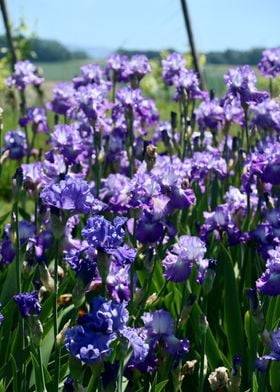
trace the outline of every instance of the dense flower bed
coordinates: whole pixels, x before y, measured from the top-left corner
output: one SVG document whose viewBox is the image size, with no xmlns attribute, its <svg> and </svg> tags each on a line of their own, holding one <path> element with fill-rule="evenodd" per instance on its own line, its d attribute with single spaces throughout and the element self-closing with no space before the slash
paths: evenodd
<svg viewBox="0 0 280 392">
<path fill-rule="evenodd" d="M 73 391 L 197 391 L 210 390 L 251 391 L 280 390 L 280 197 L 280 101 L 268 92 L 257 90 L 255 73 L 247 66 L 229 69 L 224 79 L 228 91 L 221 99 L 202 89 L 200 81 L 194 70 L 187 69 L 184 57 L 172 52 L 162 63 L 162 78 L 174 94 L 179 110 L 170 114 L 170 121 L 161 121 L 155 102 L 142 94 L 141 81 L 152 69 L 146 57 L 111 55 L 103 69 L 95 63 L 81 67 L 81 74 L 68 83 L 60 83 L 53 89 L 53 99 L 43 107 L 26 108 L 22 102 L 18 129 L 6 132 L 1 153 L 1 170 L 5 169 L 13 159 L 19 164 L 13 179 L 13 210 L 0 218 L 3 225 L 1 244 L 1 306 L 0 349 L 2 360 L 0 376 L 2 390 Z M 8 85 L 24 92 L 27 85 L 39 86 L 44 81 L 30 61 L 16 63 L 14 73 L 8 78 Z M 261 72 L 272 80 L 280 75 L 280 49 L 265 50 L 259 66 Z M 49 135 L 45 151 L 38 151 L 36 143 L 40 133 Z"/>
</svg>

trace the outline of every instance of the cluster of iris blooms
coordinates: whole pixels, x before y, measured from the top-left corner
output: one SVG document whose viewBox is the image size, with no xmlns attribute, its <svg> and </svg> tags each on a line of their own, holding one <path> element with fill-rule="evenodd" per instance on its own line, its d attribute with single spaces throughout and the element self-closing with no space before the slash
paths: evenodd
<svg viewBox="0 0 280 392">
<path fill-rule="evenodd" d="M 68 83 L 59 83 L 53 90 L 53 99 L 43 107 L 25 108 L 19 121 L 19 129 L 5 132 L 1 164 L 8 165 L 10 160 L 17 160 L 19 167 L 13 179 L 15 200 L 11 222 L 5 225 L 1 242 L 1 263 L 4 272 L 12 262 L 17 264 L 17 292 L 12 296 L 35 338 L 35 345 L 39 346 L 38 365 L 42 369 L 40 346 L 44 338 L 44 325 L 39 318 L 50 297 L 54 297 L 52 313 L 54 336 L 53 348 L 55 365 L 52 387 L 58 390 L 60 383 L 65 380 L 65 390 L 72 391 L 83 385 L 89 388 L 115 388 L 131 390 L 139 383 L 146 382 L 148 386 L 163 382 L 172 391 L 190 383 L 199 391 L 203 390 L 208 375 L 211 390 L 239 390 L 250 384 L 250 377 L 241 371 L 245 362 L 244 351 L 234 353 L 231 335 L 226 345 L 217 338 L 219 323 L 229 323 L 222 311 L 215 311 L 216 321 L 210 314 L 211 293 L 215 290 L 225 297 L 226 290 L 220 283 L 225 254 L 230 258 L 234 281 L 239 285 L 242 307 L 247 307 L 257 332 L 263 339 L 269 350 L 256 347 L 249 369 L 257 374 L 260 383 L 271 362 L 280 360 L 280 339 L 279 316 L 276 305 L 270 332 L 266 328 L 265 300 L 271 301 L 280 295 L 280 201 L 279 196 L 280 174 L 280 102 L 267 92 L 257 90 L 255 72 L 248 65 L 228 70 L 224 78 L 228 92 L 220 99 L 201 89 L 199 78 L 193 70 L 187 69 L 184 56 L 173 52 L 162 61 L 162 78 L 174 93 L 174 99 L 178 104 L 178 113 L 171 113 L 171 121 L 161 121 L 155 101 L 142 95 L 141 79 L 153 70 L 147 58 L 141 54 L 130 58 L 114 54 L 108 59 L 104 70 L 97 64 L 82 65 L 80 75 Z M 7 81 L 9 87 L 24 91 L 28 85 L 40 86 L 43 80 L 29 60 L 16 63 L 14 72 Z M 280 49 L 265 50 L 259 65 L 262 74 L 272 79 L 280 75 Z M 70 367 L 60 367 L 60 354 L 65 348 L 69 353 L 69 360 L 83 363 L 80 377 L 73 375 Z M 218 351 L 228 350 L 228 355 L 218 354 L 214 361 L 207 358 L 210 337 L 216 340 Z M 63 327 L 58 317 L 64 305 L 59 307 L 67 295 L 71 318 Z M 47 150 L 40 154 L 36 153 L 36 141 L 40 133 L 48 134 Z M 28 200 L 34 203 L 33 211 L 21 221 L 19 210 L 29 210 Z M 42 391 L 46 389 L 44 369 L 38 382 Z M 165 298 L 176 293 L 173 305 Z M 196 337 L 192 327 L 200 332 L 200 338 Z M 22 292 L 22 287 L 30 287 L 30 292 Z M 5 313 L 0 319 L 5 329 Z"/>
</svg>

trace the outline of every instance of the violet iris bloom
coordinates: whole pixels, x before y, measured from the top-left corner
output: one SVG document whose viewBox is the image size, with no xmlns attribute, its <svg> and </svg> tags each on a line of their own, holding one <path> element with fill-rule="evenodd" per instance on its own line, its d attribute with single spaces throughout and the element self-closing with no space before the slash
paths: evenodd
<svg viewBox="0 0 280 392">
<path fill-rule="evenodd" d="M 166 279 L 171 281 L 178 282 L 185 281 L 189 277 L 194 263 L 202 260 L 205 254 L 206 250 L 206 244 L 197 237 L 184 235 L 184 236 L 179 237 L 178 243 L 174 244 L 170 251 L 162 262 L 164 269 L 164 275 Z"/>
<path fill-rule="evenodd" d="M 66 177 L 66 179 L 62 180 L 58 183 L 53 183 L 45 187 L 41 193 L 41 198 L 44 204 L 56 207 L 60 209 L 66 210 L 73 214 L 78 213 L 84 213 L 86 214 L 95 212 L 99 212 L 104 209 L 105 204 L 99 201 L 100 200 L 95 199 L 86 181 L 74 179 L 70 177 Z"/>
<path fill-rule="evenodd" d="M 22 317 L 26 318 L 32 315 L 38 315 L 41 311 L 41 306 L 39 302 L 38 295 L 38 291 L 32 291 L 34 292 L 26 293 L 21 293 L 14 296 L 13 297 L 14 300 L 17 304 L 21 313 Z"/>
<path fill-rule="evenodd" d="M 270 332 L 270 353 L 258 358 L 257 357 L 256 366 L 260 371 L 266 371 L 268 367 L 269 361 L 280 361 L 280 328 L 278 328 L 278 330 L 274 332 Z"/>
<path fill-rule="evenodd" d="M 16 130 L 14 131 L 10 131 L 5 134 L 4 139 L 4 151 L 9 151 L 9 158 L 13 160 L 21 159 L 26 155 L 27 151 L 27 144 L 26 137 L 25 133 L 20 130 Z"/>
<path fill-rule="evenodd" d="M 258 103 L 261 102 L 269 97 L 269 94 L 265 91 L 258 91 L 256 87 L 256 81 L 257 81 L 255 73 L 251 69 L 249 65 L 246 65 L 241 67 L 232 68 L 228 70 L 224 77 L 224 81 L 228 88 L 230 94 L 239 98 L 242 104 Z"/>
<path fill-rule="evenodd" d="M 263 51 L 261 60 L 260 61 L 258 65 L 260 71 L 264 76 L 272 78 L 277 77 L 280 73 L 280 48 L 274 48 L 270 49 L 267 49 Z"/>
<path fill-rule="evenodd" d="M 14 69 L 14 71 L 11 76 L 7 79 L 7 83 L 9 87 L 15 87 L 19 90 L 23 90 L 27 85 L 32 85 L 39 86 L 44 80 L 42 77 L 38 76 L 38 71 L 37 67 L 27 60 L 23 61 L 19 61 L 15 64 Z"/>
</svg>

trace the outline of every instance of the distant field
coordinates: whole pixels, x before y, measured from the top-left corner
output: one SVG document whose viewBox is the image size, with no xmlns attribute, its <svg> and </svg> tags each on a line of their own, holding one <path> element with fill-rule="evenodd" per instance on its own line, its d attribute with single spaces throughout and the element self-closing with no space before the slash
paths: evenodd
<svg viewBox="0 0 280 392">
<path fill-rule="evenodd" d="M 37 66 L 43 69 L 44 75 L 47 81 L 69 81 L 75 76 L 79 74 L 81 66 L 93 62 L 101 62 L 94 59 L 85 59 L 83 60 L 71 60 L 63 62 L 45 63 L 36 63 Z"/>
<path fill-rule="evenodd" d="M 95 59 L 86 59 L 82 60 L 72 60 L 64 62 L 48 63 L 37 63 L 37 65 L 43 69 L 44 75 L 47 81 L 69 81 L 75 76 L 79 74 L 80 68 L 82 65 L 94 62 L 105 63 L 99 61 Z M 206 84 L 207 89 L 213 89 L 218 96 L 222 95 L 226 89 L 223 81 L 223 77 L 229 68 L 234 66 L 228 65 L 220 65 L 206 64 L 204 71 L 204 76 Z M 267 79 L 259 77 L 258 87 L 261 89 L 268 89 L 269 85 Z M 276 88 L 278 95 L 280 92 L 280 78 L 278 78 L 277 88 Z M 256 71 L 257 71 L 257 67 L 251 67 Z"/>
<path fill-rule="evenodd" d="M 37 65 L 42 68 L 45 76 L 46 80 L 51 81 L 64 81 L 71 80 L 74 76 L 79 74 L 79 70 L 82 65 L 87 64 L 91 62 L 97 62 L 97 60 L 86 59 L 84 60 L 72 60 L 64 62 L 48 63 L 38 63 Z M 225 65 L 206 65 L 205 70 L 205 78 L 208 88 L 213 88 L 218 93 L 222 92 L 224 88 L 223 79 L 224 74 L 229 67 Z"/>
</svg>

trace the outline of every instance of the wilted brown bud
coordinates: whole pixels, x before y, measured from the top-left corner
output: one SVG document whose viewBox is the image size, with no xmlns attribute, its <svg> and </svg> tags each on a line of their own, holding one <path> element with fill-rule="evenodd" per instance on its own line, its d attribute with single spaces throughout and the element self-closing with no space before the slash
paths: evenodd
<svg viewBox="0 0 280 392">
<path fill-rule="evenodd" d="M 40 263 L 39 265 L 40 279 L 46 290 L 51 293 L 54 293 L 54 280 L 51 275 L 45 263 Z"/>
<path fill-rule="evenodd" d="M 68 320 L 56 337 L 56 343 L 59 347 L 60 346 L 64 343 L 65 334 L 65 331 L 69 328 L 71 321 L 72 320 Z"/>
<path fill-rule="evenodd" d="M 66 305 L 72 302 L 72 294 L 63 294 L 58 297 L 58 304 L 61 305 Z"/>
<path fill-rule="evenodd" d="M 186 178 L 182 180 L 181 187 L 184 191 L 185 190 L 189 188 L 189 180 Z"/>
<path fill-rule="evenodd" d="M 197 363 L 197 360 L 191 360 L 189 361 L 188 361 L 183 365 L 182 370 L 182 375 L 186 376 L 191 375 L 194 373 L 195 367 Z"/>
<path fill-rule="evenodd" d="M 219 367 L 216 369 L 209 375 L 208 380 L 210 385 L 210 389 L 213 391 L 215 391 L 228 386 L 229 382 L 229 372 L 227 368 L 223 367 Z"/>
</svg>

